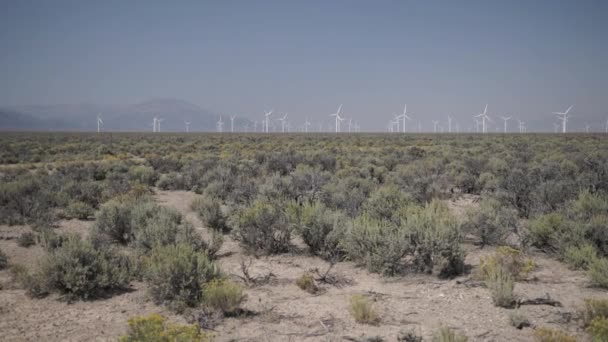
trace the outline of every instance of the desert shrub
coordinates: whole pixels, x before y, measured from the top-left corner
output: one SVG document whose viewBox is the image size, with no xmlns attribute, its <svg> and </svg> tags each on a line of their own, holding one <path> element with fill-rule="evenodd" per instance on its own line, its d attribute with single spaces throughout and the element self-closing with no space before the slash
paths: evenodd
<svg viewBox="0 0 608 342">
<path fill-rule="evenodd" d="M 65 209 L 65 213 L 67 217 L 71 218 L 75 218 L 81 220 L 85 220 L 94 215 L 94 209 L 89 205 L 83 202 L 77 201 L 75 202 L 71 202 Z"/>
<path fill-rule="evenodd" d="M 211 341 L 211 336 L 201 331 L 199 327 L 195 324 L 187 325 L 172 324 L 168 323 L 166 318 L 158 314 L 151 315 L 132 318 L 128 321 L 129 328 L 127 334 L 119 338 L 119 342 L 181 342 L 179 341 L 206 342 Z"/>
<path fill-rule="evenodd" d="M 494 254 L 490 256 L 481 258 L 480 264 L 479 268 L 483 279 L 486 279 L 499 267 L 505 270 L 509 273 L 516 279 L 525 279 L 534 268 L 534 262 L 530 259 L 525 257 L 523 253 L 519 250 L 504 246 L 498 248 Z"/>
<path fill-rule="evenodd" d="M 237 312 L 241 303 L 245 299 L 245 295 L 243 292 L 243 287 L 239 284 L 227 279 L 215 279 L 204 285 L 203 292 L 203 302 L 205 306 L 220 311 L 225 315 L 234 314 Z"/>
<path fill-rule="evenodd" d="M 345 251 L 349 258 L 366 266 L 369 271 L 392 275 L 402 272 L 405 266 L 405 256 L 411 253 L 412 248 L 410 242 L 409 232 L 391 221 L 374 219 L 364 214 L 350 222 L 345 234 L 344 238 L 340 243 L 341 248 Z"/>
<path fill-rule="evenodd" d="M 19 246 L 27 248 L 33 245 L 35 245 L 36 241 L 36 236 L 31 232 L 24 232 L 18 237 L 17 242 Z"/>
<path fill-rule="evenodd" d="M 310 273 L 307 272 L 303 274 L 303 275 L 296 279 L 296 285 L 301 289 L 307 292 L 313 294 L 315 293 L 320 289 L 316 286 L 314 278 Z"/>
<path fill-rule="evenodd" d="M 40 224 L 47 223 L 53 219 L 52 210 L 56 203 L 56 195 L 49 186 L 44 184 L 45 180 L 41 177 L 27 176 L 11 182 L 4 182 L 0 183 L 0 222 L 11 225 L 28 223 L 35 224 Z"/>
<path fill-rule="evenodd" d="M 434 334 L 433 335 L 432 341 L 435 342 L 464 342 L 469 341 L 467 337 L 461 334 L 459 334 L 447 327 L 442 327 Z"/>
<path fill-rule="evenodd" d="M 143 166 L 134 166 L 129 169 L 129 172 L 131 179 L 143 184 L 151 186 L 154 185 L 158 178 L 158 176 L 152 167 Z"/>
<path fill-rule="evenodd" d="M 522 313 L 518 310 L 515 311 L 509 314 L 509 321 L 512 326 L 518 329 L 522 329 L 525 327 L 530 327 L 531 323 L 527 317 Z"/>
<path fill-rule="evenodd" d="M 399 218 L 395 215 L 399 210 L 399 209 L 406 206 L 414 201 L 411 197 L 394 186 L 384 186 L 372 193 L 363 206 L 363 209 L 371 218 L 383 220 L 382 219 L 399 221 Z"/>
<path fill-rule="evenodd" d="M 38 242 L 41 247 L 48 252 L 50 252 L 56 249 L 62 245 L 68 238 L 68 236 L 59 234 L 50 229 L 45 229 L 38 234 Z"/>
<path fill-rule="evenodd" d="M 518 218 L 516 210 L 499 202 L 498 200 L 491 198 L 486 198 L 481 201 L 480 207 L 475 209 L 470 209 L 467 213 L 467 218 L 465 227 L 479 237 L 482 245 L 491 245 L 503 243 L 507 235 L 516 231 L 517 222 Z"/>
<path fill-rule="evenodd" d="M 131 219 L 132 204 L 130 204 L 125 200 L 116 199 L 109 201 L 102 206 L 96 216 L 96 221 L 94 227 L 94 235 L 97 235 L 102 238 L 106 238 L 113 242 L 116 242 L 126 244 L 132 241 L 134 232 L 133 231 Z"/>
<path fill-rule="evenodd" d="M 573 337 L 562 331 L 548 328 L 545 327 L 535 328 L 533 336 L 535 341 L 540 342 L 576 342 L 576 338 Z"/>
<path fill-rule="evenodd" d="M 357 323 L 368 324 L 374 325 L 379 323 L 380 319 L 379 315 L 374 308 L 372 304 L 368 298 L 364 296 L 360 295 L 353 295 L 350 300 L 350 310 L 351 314 Z"/>
<path fill-rule="evenodd" d="M 594 246 L 586 244 L 580 247 L 578 246 L 568 246 L 564 252 L 564 261 L 569 264 L 572 268 L 577 269 L 583 269 L 587 270 L 593 261 L 598 258 L 597 252 Z"/>
<path fill-rule="evenodd" d="M 249 251 L 255 253 L 273 254 L 287 251 L 290 245 L 291 233 L 291 228 L 288 224 L 285 215 L 277 203 L 258 199 L 252 203 L 252 205 L 236 212 L 233 220 L 234 234 L 236 239 Z"/>
<path fill-rule="evenodd" d="M 410 232 L 410 239 L 411 243 L 414 247 L 414 263 L 419 271 L 436 274 L 440 277 L 448 277 L 461 274 L 464 270 L 464 260 L 465 254 L 460 245 L 462 239 L 460 226 L 456 219 L 450 212 L 446 204 L 438 200 L 434 200 L 422 207 L 413 207 L 409 210 L 402 224 L 406 226 Z"/>
<path fill-rule="evenodd" d="M 576 199 L 572 201 L 569 211 L 569 216 L 579 220 L 588 221 L 594 217 L 608 213 L 608 198 L 599 194 L 594 194 L 587 190 L 581 191 Z"/>
<path fill-rule="evenodd" d="M 589 275 L 592 285 L 602 288 L 608 288 L 608 258 L 595 258 L 591 263 L 589 267 Z"/>
<path fill-rule="evenodd" d="M 0 252 L 0 270 L 1 270 L 5 269 L 8 265 L 8 257 L 1 249 Z"/>
<path fill-rule="evenodd" d="M 608 318 L 608 299 L 597 299 L 589 298 L 585 300 L 585 307 L 582 313 L 583 320 L 585 325 L 589 325 L 594 319 L 599 318 Z"/>
<path fill-rule="evenodd" d="M 488 289 L 490 290 L 493 302 L 497 307 L 512 308 L 516 300 L 514 292 L 515 283 L 513 279 L 513 276 L 509 271 L 499 264 L 486 268 L 486 272 L 485 283 Z"/>
<path fill-rule="evenodd" d="M 78 298 L 87 298 L 96 297 L 110 291 L 122 289 L 128 284 L 130 277 L 129 270 L 130 266 L 128 258 L 117 253 L 111 248 L 96 249 L 90 242 L 81 240 L 74 236 L 70 236 L 62 245 L 51 252 L 41 263 L 39 273 L 34 276 L 33 280 L 42 280 L 49 286 L 48 291 L 58 291 L 69 297 Z"/>
<path fill-rule="evenodd" d="M 187 186 L 186 181 L 182 174 L 175 172 L 171 172 L 167 174 L 162 174 L 159 178 L 156 184 L 157 187 L 163 190 L 190 190 L 185 186 Z"/>
<path fill-rule="evenodd" d="M 586 226 L 585 236 L 589 244 L 591 244 L 596 247 L 596 249 L 603 257 L 608 257 L 608 213 L 601 215 L 593 216 L 585 226 Z"/>
<path fill-rule="evenodd" d="M 534 246 L 550 252 L 562 252 L 567 246 L 580 244 L 585 239 L 580 229 L 565 217 L 558 213 L 549 213 L 551 214 L 542 215 L 530 221 L 529 228 L 529 237 L 531 242 Z"/>
<path fill-rule="evenodd" d="M 220 232 L 228 232 L 229 228 L 227 224 L 227 216 L 222 212 L 221 205 L 218 199 L 209 198 L 205 197 L 198 197 L 192 202 L 191 207 L 199 216 L 205 225 L 210 228 Z"/>
<path fill-rule="evenodd" d="M 216 265 L 203 253 L 197 251 L 192 246 L 185 244 L 154 247 L 146 260 L 144 278 L 150 287 L 150 293 L 157 303 L 166 304 L 177 311 L 181 311 L 187 307 L 194 307 L 200 303 L 203 295 L 203 288 L 204 284 L 218 277 L 220 272 Z"/>
<path fill-rule="evenodd" d="M 300 204 L 295 202 L 291 202 L 286 209 L 288 220 L 295 226 L 295 230 L 300 234 L 303 240 L 308 246 L 311 252 L 326 259 L 330 259 L 335 257 L 339 257 L 340 252 L 338 248 L 338 244 L 344 233 L 347 218 L 341 213 L 332 211 L 320 202 L 315 202 L 311 203 L 307 202 Z"/>
<path fill-rule="evenodd" d="M 590 324 L 587 329 L 591 334 L 594 342 L 604 342 L 608 341 L 608 318 L 602 317 L 603 318 L 598 317 L 593 320 Z"/>
</svg>

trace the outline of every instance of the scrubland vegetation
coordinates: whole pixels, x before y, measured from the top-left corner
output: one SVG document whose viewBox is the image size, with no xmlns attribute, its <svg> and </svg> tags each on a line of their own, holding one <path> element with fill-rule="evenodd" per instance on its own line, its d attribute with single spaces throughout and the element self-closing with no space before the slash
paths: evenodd
<svg viewBox="0 0 608 342">
<path fill-rule="evenodd" d="M 45 254 L 31 267 L 11 263 L 11 255 L 0 251 L 0 268 L 12 268 L 15 282 L 35 299 L 57 293 L 59 300 L 97 300 L 123 294 L 133 282 L 145 282 L 151 301 L 187 318 L 197 313 L 204 316 L 246 317 L 247 291 L 255 281 L 243 282 L 221 268 L 222 244 L 227 240 L 237 242 L 246 256 L 260 258 L 287 253 L 313 256 L 332 265 L 349 262 L 386 279 L 413 276 L 431 276 L 441 282 L 469 276 L 483 284 L 494 306 L 511 310 L 527 303 L 518 292 L 518 283 L 527 280 L 537 267 L 531 255 L 544 255 L 586 273 L 588 285 L 608 296 L 608 185 L 608 139 L 601 136 L 508 135 L 504 136 L 294 135 L 272 136 L 253 135 L 23 134 L 3 134 L 0 139 L 0 224 L 26 227 L 16 242 L 22 249 L 38 244 Z M 164 341 L 212 339 L 204 324 L 176 326 L 157 315 L 130 319 L 124 341 Z M 608 334 L 608 311 L 604 300 L 590 298 L 579 314 L 581 328 L 596 341 L 606 341 Z M 367 295 L 353 293 L 343 300 L 355 322 L 366 325 L 382 325 L 384 314 Z M 207 229 L 203 235 L 183 214 L 154 200 L 158 190 L 196 192 L 195 200 L 187 204 Z M 302 295 L 323 296 L 320 286 L 332 283 L 306 270 L 291 282 L 305 291 Z M 573 338 L 567 333 L 538 325 L 530 337 L 540 341 L 568 341 Z M 66 219 L 90 221 L 86 235 L 58 233 L 57 224 Z M 466 341 L 466 337 L 447 328 L 434 327 L 433 341 Z M 465 262 L 469 247 L 493 250 L 473 269 Z M 504 314 L 512 329 L 532 326 L 524 315 Z M 471 206 L 458 213 L 448 203 L 464 196 L 474 199 Z"/>
</svg>

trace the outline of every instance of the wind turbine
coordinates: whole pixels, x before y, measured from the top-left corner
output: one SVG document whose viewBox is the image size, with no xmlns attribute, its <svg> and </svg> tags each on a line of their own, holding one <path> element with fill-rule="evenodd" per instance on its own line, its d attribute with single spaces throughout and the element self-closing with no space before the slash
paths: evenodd
<svg viewBox="0 0 608 342">
<path fill-rule="evenodd" d="M 157 132 L 157 125 L 158 119 L 155 115 L 155 117 L 153 117 L 153 132 Z"/>
<path fill-rule="evenodd" d="M 519 126 L 519 133 L 524 133 L 525 131 L 525 122 L 517 118 L 515 120 L 518 122 Z"/>
<path fill-rule="evenodd" d="M 282 133 L 285 133 L 285 127 L 288 114 L 289 113 L 285 113 L 283 117 L 279 118 L 279 122 L 280 120 L 282 124 Z"/>
<path fill-rule="evenodd" d="M 573 105 L 572 105 L 564 112 L 553 112 L 553 114 L 557 115 L 559 120 L 563 121 L 562 122 L 562 133 L 566 133 L 567 131 L 567 123 L 569 116 L 570 118 L 569 112 L 573 107 Z"/>
<path fill-rule="evenodd" d="M 448 116 L 448 133 L 452 133 L 452 121 L 453 119 L 451 115 L 449 113 Z"/>
<path fill-rule="evenodd" d="M 589 133 L 590 129 L 590 126 L 587 122 L 585 125 L 586 133 Z"/>
<path fill-rule="evenodd" d="M 608 118 L 606 119 L 605 128 L 605 133 L 608 134 Z"/>
<path fill-rule="evenodd" d="M 306 120 L 304 124 L 305 132 L 308 133 L 308 128 L 311 124 L 308 120 L 308 118 L 306 118 Z"/>
<path fill-rule="evenodd" d="M 487 115 L 487 109 L 488 105 L 486 104 L 484 111 L 480 114 L 475 116 L 476 117 L 481 118 L 482 126 L 482 133 L 487 133 L 486 122 L 486 120 L 491 121 L 489 117 Z"/>
<path fill-rule="evenodd" d="M 274 110 L 270 110 L 269 112 L 264 111 L 265 115 L 265 132 L 268 133 L 269 131 L 269 116 L 272 115 L 273 111 Z"/>
<path fill-rule="evenodd" d="M 98 114 L 97 117 L 97 132 L 100 133 L 100 126 L 103 125 L 103 122 L 101 118 L 101 114 Z"/>
<path fill-rule="evenodd" d="M 435 120 L 433 121 L 432 122 L 434 126 L 434 133 L 438 132 L 437 131 L 437 126 L 439 122 Z"/>
<path fill-rule="evenodd" d="M 231 115 L 230 117 L 231 123 L 231 133 L 235 132 L 234 131 L 234 122 L 235 116 Z"/>
<path fill-rule="evenodd" d="M 340 125 L 339 122 L 343 120 L 345 120 L 344 119 L 340 117 L 341 107 L 342 109 L 342 105 L 341 103 L 336 113 L 328 115 L 330 116 L 334 116 L 336 117 L 335 122 L 335 132 L 338 133 L 339 133 L 340 129 Z"/>
<path fill-rule="evenodd" d="M 160 123 L 165 120 L 161 118 L 156 120 L 157 126 L 157 132 L 161 132 L 161 127 Z"/>
<path fill-rule="evenodd" d="M 189 132 L 189 127 L 191 123 L 192 122 L 186 121 L 184 121 L 186 129 L 186 132 Z"/>
<path fill-rule="evenodd" d="M 407 104 L 405 104 L 404 107 L 402 114 L 401 114 L 398 116 L 396 116 L 397 122 L 401 119 L 403 120 L 402 129 L 403 133 L 405 133 L 405 127 L 406 119 L 411 121 L 411 117 L 407 115 Z"/>
<path fill-rule="evenodd" d="M 222 121 L 222 117 L 220 114 L 219 121 L 217 123 L 217 128 L 219 133 L 222 133 L 223 131 L 223 126 L 224 122 Z"/>
<path fill-rule="evenodd" d="M 505 117 L 501 116 L 500 118 L 504 121 L 504 126 L 503 133 L 506 133 L 507 131 L 507 124 L 508 120 L 509 120 L 513 117 Z"/>
</svg>

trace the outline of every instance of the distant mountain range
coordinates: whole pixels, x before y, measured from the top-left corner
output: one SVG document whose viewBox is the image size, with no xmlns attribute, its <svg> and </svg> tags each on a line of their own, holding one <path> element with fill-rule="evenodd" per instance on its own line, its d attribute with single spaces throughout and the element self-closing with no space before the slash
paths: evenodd
<svg viewBox="0 0 608 342">
<path fill-rule="evenodd" d="M 197 131 L 215 131 L 218 115 L 191 103 L 175 99 L 155 99 L 131 105 L 64 104 L 60 105 L 35 105 L 4 107 L 0 107 L 0 130 L 7 131 L 11 130 L 52 131 L 97 131 L 97 125 L 96 116 L 100 114 L 104 123 L 103 130 L 108 131 L 152 131 L 154 117 L 162 118 L 161 131 L 165 132 L 169 131 L 180 132 L 185 131 L 185 121 L 190 122 L 189 130 L 192 132 Z M 245 125 L 252 127 L 251 123 L 248 119 L 235 118 L 235 131 L 242 131 Z M 230 131 L 230 121 L 228 116 L 223 115 L 224 131 Z"/>
</svg>

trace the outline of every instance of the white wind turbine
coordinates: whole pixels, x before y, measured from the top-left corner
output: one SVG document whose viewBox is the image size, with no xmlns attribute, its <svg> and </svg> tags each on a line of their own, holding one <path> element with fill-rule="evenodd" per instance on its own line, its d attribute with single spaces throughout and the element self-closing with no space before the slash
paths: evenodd
<svg viewBox="0 0 608 342">
<path fill-rule="evenodd" d="M 224 122 L 222 120 L 222 115 L 221 117 L 220 115 L 219 120 L 217 123 L 217 129 L 219 133 L 222 133 L 223 132 L 223 128 Z"/>
<path fill-rule="evenodd" d="M 268 112 L 264 111 L 265 115 L 265 132 L 268 133 L 269 131 L 269 118 L 271 114 L 272 116 L 273 110 L 271 110 Z"/>
<path fill-rule="evenodd" d="M 487 109 L 488 105 L 486 104 L 484 111 L 480 114 L 475 116 L 477 118 L 481 118 L 482 128 L 482 133 L 487 133 L 486 120 L 491 121 L 489 117 L 487 115 Z"/>
<path fill-rule="evenodd" d="M 336 117 L 335 122 L 335 132 L 338 133 L 340 132 L 340 121 L 342 121 L 345 119 L 341 117 L 340 118 L 341 107 L 342 109 L 342 105 L 341 103 L 336 113 L 328 115 L 330 116 L 334 116 Z"/>
<path fill-rule="evenodd" d="M 157 125 L 158 119 L 155 115 L 155 117 L 153 117 L 153 132 L 157 132 Z"/>
<path fill-rule="evenodd" d="M 452 122 L 453 118 L 449 113 L 448 115 L 448 133 L 452 133 Z"/>
<path fill-rule="evenodd" d="M 569 116 L 570 118 L 569 111 L 573 108 L 572 104 L 565 112 L 553 112 L 553 114 L 557 115 L 559 120 L 563 121 L 562 122 L 562 133 L 566 133 L 567 131 L 567 123 Z"/>
<path fill-rule="evenodd" d="M 586 133 L 589 133 L 590 129 L 590 126 L 587 122 L 585 125 Z"/>
<path fill-rule="evenodd" d="M 230 117 L 231 123 L 231 133 L 235 132 L 234 131 L 234 122 L 235 116 L 231 115 Z"/>
<path fill-rule="evenodd" d="M 184 121 L 185 126 L 186 128 L 186 132 L 189 132 L 189 127 L 191 123 L 192 122 L 186 121 Z"/>
<path fill-rule="evenodd" d="M 525 131 L 525 122 L 517 118 L 515 120 L 518 122 L 519 126 L 519 133 L 524 133 Z"/>
<path fill-rule="evenodd" d="M 304 129 L 307 134 L 308 132 L 308 128 L 311 124 L 308 120 L 308 118 L 306 118 L 306 120 L 304 124 Z"/>
<path fill-rule="evenodd" d="M 97 131 L 99 134 L 101 130 L 101 126 L 103 125 L 103 122 L 101 118 L 101 114 L 98 114 L 97 117 Z"/>
<path fill-rule="evenodd" d="M 405 104 L 404 107 L 402 114 L 401 114 L 398 116 L 396 116 L 397 122 L 398 120 L 397 125 L 400 119 L 403 119 L 402 130 L 404 134 L 406 130 L 405 128 L 406 118 L 408 121 L 411 120 L 411 117 L 407 115 L 407 104 Z"/>
<path fill-rule="evenodd" d="M 282 133 L 285 133 L 286 122 L 288 114 L 289 113 L 285 113 L 283 117 L 279 118 L 279 121 L 281 121 L 282 127 Z"/>
<path fill-rule="evenodd" d="M 435 120 L 433 121 L 432 122 L 434 126 L 434 133 L 437 133 L 437 127 L 438 123 L 440 122 Z"/>
<path fill-rule="evenodd" d="M 165 119 L 161 118 L 156 120 L 157 126 L 157 132 L 161 132 L 161 125 L 160 125 L 162 121 L 165 121 L 163 120 Z"/>
<path fill-rule="evenodd" d="M 503 133 L 506 133 L 507 131 L 507 124 L 508 120 L 509 120 L 513 117 L 509 116 L 511 117 L 505 117 L 501 116 L 500 118 L 504 121 L 504 124 Z"/>
</svg>

